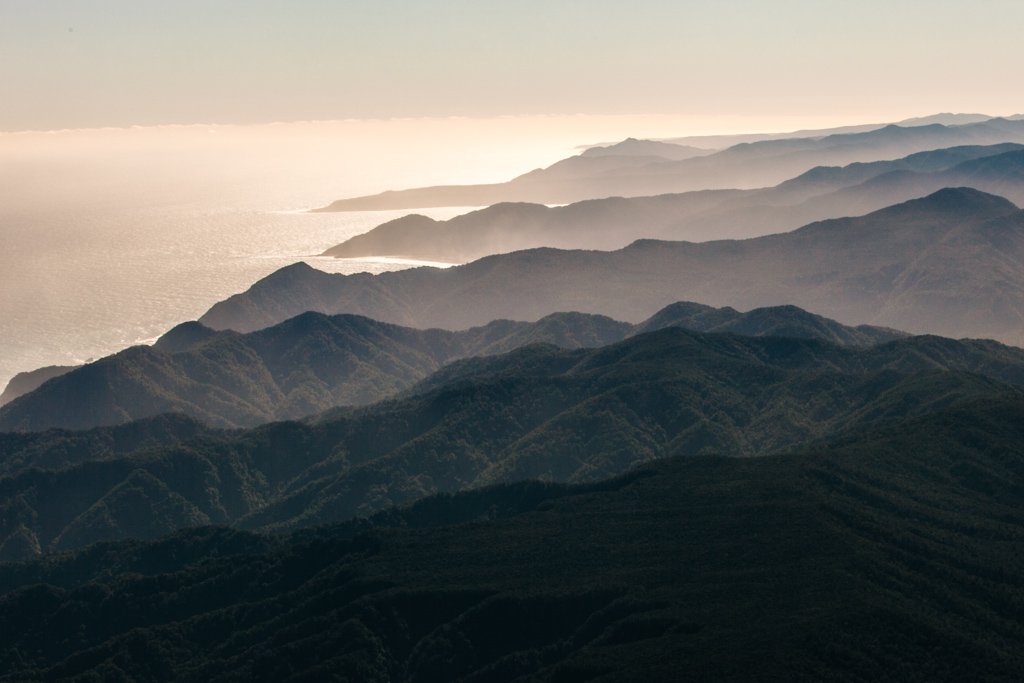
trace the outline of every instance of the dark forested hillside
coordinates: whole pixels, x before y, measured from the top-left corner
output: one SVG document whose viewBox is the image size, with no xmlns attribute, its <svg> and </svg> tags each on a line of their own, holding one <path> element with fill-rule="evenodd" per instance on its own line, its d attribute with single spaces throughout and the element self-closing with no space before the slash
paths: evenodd
<svg viewBox="0 0 1024 683">
<path fill-rule="evenodd" d="M 992 342 L 960 342 L 932 337 L 909 338 L 858 350 L 808 338 L 746 337 L 665 329 L 596 349 L 567 350 L 537 344 L 500 356 L 459 361 L 441 370 L 405 397 L 360 409 L 336 409 L 304 423 L 282 422 L 238 433 L 203 433 L 175 445 L 81 461 L 47 470 L 16 468 L 0 484 L 0 558 L 13 559 L 38 552 L 76 548 L 102 539 L 149 538 L 183 527 L 210 523 L 281 529 L 339 521 L 435 493 L 531 478 L 582 483 L 616 475 L 639 463 L 679 455 L 718 454 L 736 456 L 764 455 L 860 426 L 916 418 L 972 400 L 1019 396 L 1024 382 L 1024 352 Z M 7 459 L 26 462 L 15 437 Z"/>
<path fill-rule="evenodd" d="M 221 529 L 188 530 L 152 543 L 103 544 L 34 562 L 0 567 L 0 680 L 301 681 L 615 681 L 656 680 L 1015 681 L 1024 673 L 1024 572 L 1022 568 L 1024 403 L 1019 398 L 966 404 L 891 427 L 858 430 L 789 455 L 754 459 L 699 457 L 653 462 L 621 478 L 585 486 L 524 483 L 432 498 L 364 520 L 274 538 Z"/>
<path fill-rule="evenodd" d="M 9 476 L 29 468 L 48 469 L 59 469 L 73 464 L 119 456 L 150 447 L 167 447 L 210 432 L 208 428 L 186 416 L 168 413 L 133 421 L 119 426 L 103 427 L 77 431 L 60 429 L 32 432 L 0 432 L 0 476 Z"/>
<path fill-rule="evenodd" d="M 217 332 L 193 321 L 179 325 L 160 338 L 152 347 L 136 347 L 68 373 L 0 411 L 0 430 L 79 429 L 121 423 L 175 410 L 217 427 L 251 426 L 272 420 L 299 418 L 340 405 L 358 405 L 380 400 L 412 385 L 445 363 L 463 357 L 501 353 L 532 343 L 550 343 L 564 348 L 597 347 L 620 340 L 635 333 L 673 326 L 701 331 L 823 339 L 841 344 L 864 346 L 900 337 L 902 333 L 868 326 L 848 327 L 790 306 L 745 312 L 678 302 L 636 327 L 595 314 L 555 313 L 533 323 L 502 320 L 461 332 L 410 329 L 349 315 L 329 316 L 310 312 L 267 329 L 244 335 L 227 331 Z"/>
<path fill-rule="evenodd" d="M 0 430 L 36 430 L 56 427 L 76 429 L 115 424 L 167 412 L 182 412 L 208 424 L 222 427 L 251 426 L 276 419 L 295 419 L 339 405 L 368 404 L 408 387 L 452 359 L 473 355 L 503 352 L 528 343 L 547 342 L 567 347 L 598 346 L 623 339 L 633 327 L 598 315 L 561 314 L 532 323 L 500 321 L 459 333 L 436 329 L 418 330 L 374 321 L 358 316 L 305 313 L 275 326 L 245 335 L 218 333 L 197 323 L 185 323 L 170 331 L 152 347 L 134 347 L 67 373 L 0 409 Z"/>
</svg>

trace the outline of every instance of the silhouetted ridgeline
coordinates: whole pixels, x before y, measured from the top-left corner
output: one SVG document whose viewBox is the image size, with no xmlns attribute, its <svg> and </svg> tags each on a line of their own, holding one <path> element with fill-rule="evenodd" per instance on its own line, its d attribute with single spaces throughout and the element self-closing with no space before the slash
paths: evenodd
<svg viewBox="0 0 1024 683">
<path fill-rule="evenodd" d="M 1003 196 L 1024 204 L 1024 149 L 1018 144 L 1007 143 L 988 146 L 964 146 L 917 153 L 897 160 L 850 164 L 844 167 L 818 167 L 775 187 L 755 190 L 719 190 L 647 197 L 594 199 L 551 209 L 539 204 L 498 204 L 441 222 L 416 214 L 393 220 L 326 250 L 323 255 L 342 257 L 381 255 L 452 261 L 467 261 L 487 255 L 537 247 L 618 249 L 639 238 L 697 241 L 753 237 L 791 230 L 816 220 L 864 214 L 892 204 L 924 196 L 945 187 L 966 186 Z"/>
<path fill-rule="evenodd" d="M 485 323 L 497 316 L 530 321 L 559 310 L 572 310 L 636 322 L 680 298 L 743 310 L 790 303 L 845 323 L 864 323 L 955 337 L 989 337 L 1021 345 L 1024 335 L 1024 213 L 1006 199 L 966 188 L 950 188 L 860 217 L 821 221 L 792 232 L 739 241 L 694 243 L 641 240 L 615 252 L 538 249 L 484 258 L 466 265 L 443 270 L 421 268 L 375 275 L 328 275 L 301 264 L 285 268 L 254 284 L 249 290 L 215 305 L 199 320 L 208 327 L 248 331 L 272 325 L 309 309 L 334 314 L 348 312 L 405 325 L 457 329 Z"/>
<path fill-rule="evenodd" d="M 845 345 L 864 346 L 904 336 L 896 331 L 866 326 L 848 327 L 790 306 L 745 312 L 677 302 L 636 327 L 597 315 L 558 312 L 533 323 L 502 320 L 462 332 L 410 329 L 349 315 L 306 313 L 272 327 L 244 335 L 228 331 L 216 332 L 196 322 L 183 323 L 165 334 L 151 347 L 135 347 L 93 363 L 50 383 L 0 411 L 0 430 L 36 430 L 57 427 L 79 429 L 114 424 L 175 410 L 220 427 L 251 426 L 273 420 L 300 418 L 335 406 L 365 404 L 388 397 L 457 358 L 505 352 L 532 343 L 544 342 L 566 348 L 595 347 L 621 340 L 638 332 L 676 326 L 701 331 L 823 339 Z"/>
</svg>

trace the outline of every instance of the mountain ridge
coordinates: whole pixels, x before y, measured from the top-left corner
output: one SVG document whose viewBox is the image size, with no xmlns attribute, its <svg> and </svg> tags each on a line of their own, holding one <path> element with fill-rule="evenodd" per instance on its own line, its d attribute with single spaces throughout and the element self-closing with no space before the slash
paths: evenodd
<svg viewBox="0 0 1024 683">
<path fill-rule="evenodd" d="M 16 374 L 7 384 L 4 390 L 0 395 L 0 408 L 17 398 L 34 390 L 50 379 L 65 374 L 79 366 L 62 366 L 54 365 Z"/>
<path fill-rule="evenodd" d="M 339 257 L 386 256 L 465 261 L 491 254 L 544 246 L 563 248 L 619 248 L 633 239 L 644 237 L 693 241 L 760 236 L 795 229 L 813 220 L 858 215 L 895 203 L 921 197 L 944 187 L 966 185 L 1024 203 L 1024 180 L 1020 168 L 1024 147 L 1013 143 L 987 146 L 964 146 L 917 153 L 895 160 L 851 164 L 844 167 L 817 167 L 771 188 L 755 190 L 713 190 L 648 197 L 616 197 L 583 201 L 559 207 L 503 202 L 440 222 L 415 213 L 389 222 L 323 251 L 322 255 Z"/>
<path fill-rule="evenodd" d="M 219 524 L 279 531 L 350 519 L 433 494 L 533 478 L 565 482 L 593 482 L 628 471 L 637 464 L 678 455 L 762 456 L 777 453 L 851 430 L 915 419 L 979 400 L 1018 400 L 1024 393 L 1024 352 L 991 342 L 912 337 L 865 348 L 844 347 L 820 340 L 700 333 L 669 327 L 594 349 L 565 350 L 549 345 L 529 345 L 503 355 L 468 359 L 451 364 L 401 396 L 363 408 L 337 408 L 302 422 L 277 422 L 242 431 L 172 431 L 169 442 L 125 453 L 96 448 L 110 429 L 78 437 L 82 454 L 61 460 L 45 451 L 67 442 L 66 432 L 6 437 L 5 462 L 21 463 L 0 478 L 0 548 L 2 559 L 17 559 L 33 547 L 51 553 L 102 540 L 160 535 L 180 526 Z M 158 435 L 157 428 L 128 426 L 129 432 Z"/>
<path fill-rule="evenodd" d="M 497 354 L 532 343 L 543 342 L 566 348 L 601 346 L 669 325 L 714 332 L 737 332 L 757 336 L 783 331 L 792 336 L 816 336 L 846 345 L 868 345 L 902 337 L 899 331 L 864 326 L 850 328 L 791 306 L 740 313 L 734 309 L 675 304 L 637 326 L 596 315 L 557 312 L 530 323 L 499 320 L 461 332 L 405 328 L 350 314 L 331 316 L 310 311 L 266 329 L 244 335 L 233 332 L 217 332 L 194 321 L 174 327 L 151 347 L 136 347 L 108 357 L 43 386 L 0 411 L 0 430 L 79 429 L 110 425 L 167 412 L 182 412 L 217 427 L 253 426 L 266 421 L 298 418 L 339 405 L 360 405 L 380 400 L 407 388 L 445 364 L 462 357 Z"/>
<path fill-rule="evenodd" d="M 282 270 L 214 306 L 199 319 L 209 327 L 244 331 L 266 326 L 304 310 L 357 313 L 399 324 L 457 329 L 481 324 L 494 317 L 532 320 L 559 309 L 600 314 L 634 323 L 675 301 L 685 299 L 743 310 L 790 303 L 846 324 L 862 323 L 954 337 L 989 337 L 1013 344 L 1024 344 L 1024 235 L 1019 228 L 1022 213 L 1007 201 L 970 188 L 946 191 L 857 217 L 818 222 L 792 232 L 742 240 L 724 240 L 698 243 L 638 240 L 617 251 L 534 249 L 487 257 L 445 270 L 420 268 L 378 275 L 326 275 L 306 266 Z"/>
<path fill-rule="evenodd" d="M 481 206 L 507 201 L 529 201 L 544 204 L 557 204 L 610 196 L 640 196 L 705 189 L 764 187 L 778 183 L 818 165 L 838 165 L 900 156 L 929 149 L 967 144 L 1024 143 L 1024 122 L 993 117 L 980 122 L 949 126 L 938 123 L 910 127 L 891 124 L 871 131 L 833 134 L 818 138 L 793 138 L 740 143 L 714 154 L 675 161 L 665 160 L 637 166 L 635 157 L 619 156 L 625 165 L 609 169 L 606 161 L 600 166 L 610 172 L 562 177 L 549 173 L 533 171 L 507 182 L 483 185 L 443 186 L 388 191 L 379 194 L 336 201 L 316 211 L 336 211 L 428 208 L 439 206 Z"/>
</svg>

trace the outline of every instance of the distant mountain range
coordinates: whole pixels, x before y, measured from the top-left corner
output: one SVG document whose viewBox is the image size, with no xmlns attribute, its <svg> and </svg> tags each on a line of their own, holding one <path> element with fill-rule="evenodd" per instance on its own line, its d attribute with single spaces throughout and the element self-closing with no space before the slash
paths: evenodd
<svg viewBox="0 0 1024 683">
<path fill-rule="evenodd" d="M 206 432 L 184 419 L 75 434 L 61 431 L 3 437 L 3 462 L 15 463 L 0 480 L 0 558 L 10 560 L 37 552 L 71 549 L 107 539 L 154 537 L 184 527 L 214 523 L 280 530 L 344 520 L 437 493 L 529 478 L 583 482 L 617 475 L 642 462 L 682 454 L 764 455 L 841 432 L 920 417 L 977 400 L 1019 400 L 1024 382 L 1024 352 L 991 342 L 914 337 L 863 348 L 842 347 L 822 340 L 709 334 L 668 327 L 595 349 L 564 350 L 548 345 L 532 345 L 495 357 L 467 359 L 448 366 L 402 398 L 359 409 L 335 409 L 307 422 L 272 423 L 245 432 Z M 150 447 L 124 455 L 123 443 L 150 440 Z M 151 442 L 165 432 L 168 446 Z M 104 451 L 101 444 L 122 444 Z"/>
<path fill-rule="evenodd" d="M 674 143 L 650 140 L 642 140 L 634 138 L 628 138 L 620 142 L 605 146 L 594 146 L 586 149 L 579 155 L 584 158 L 629 156 L 646 157 L 658 157 L 670 160 L 681 160 L 710 154 L 716 151 L 715 149 L 697 147 Z"/>
<path fill-rule="evenodd" d="M 769 189 L 706 191 L 650 197 L 596 199 L 553 208 L 535 204 L 499 204 L 440 222 L 418 214 L 393 220 L 325 251 L 324 255 L 339 257 L 398 256 L 431 260 L 467 261 L 492 254 L 538 247 L 618 249 L 639 238 L 698 241 L 745 238 L 787 231 L 817 220 L 834 217 L 860 215 L 896 203 L 924 196 L 945 187 L 966 186 L 1006 197 L 1024 205 L 1024 146 L 1007 142 L 1001 145 L 956 147 L 917 153 L 897 160 L 853 164 L 843 167 L 819 167 Z"/>
<path fill-rule="evenodd" d="M 182 681 L 323 680 L 332 674 L 364 681 L 663 681 L 674 680 L 1013 681 L 1024 666 L 1024 636 L 1015 615 L 1021 604 L 1020 550 L 1024 542 L 1020 503 L 1024 402 L 1020 398 L 960 404 L 917 419 L 855 431 L 778 457 L 747 459 L 696 457 L 650 463 L 621 478 L 576 487 L 523 482 L 433 498 L 349 523 L 276 536 L 213 528 L 189 529 L 150 543 L 108 543 L 23 564 L 0 566 L 0 680 L 171 680 Z"/>
<path fill-rule="evenodd" d="M 926 197 L 886 208 L 861 217 L 821 221 L 792 232 L 744 240 L 695 243 L 642 240 L 614 252 L 537 249 L 488 257 L 446 270 L 422 268 L 380 274 L 330 275 L 299 264 L 282 269 L 213 307 L 199 321 L 212 328 L 249 331 L 269 326 L 310 309 L 330 314 L 349 312 L 403 325 L 457 329 L 483 324 L 496 317 L 531 321 L 558 310 L 573 310 L 637 322 L 672 302 L 684 299 L 743 310 L 790 303 L 845 323 L 868 323 L 920 333 L 993 338 L 1016 345 L 1024 342 L 1024 212 L 1005 199 L 968 188 L 945 188 Z"/>
<path fill-rule="evenodd" d="M 311 312 L 253 333 L 217 332 L 198 323 L 182 323 L 150 346 L 134 347 L 66 373 L 0 410 L 0 430 L 84 429 L 120 423 L 169 412 L 180 412 L 217 427 L 254 426 L 267 421 L 299 418 L 340 405 L 364 405 L 393 395 L 455 359 L 501 353 L 534 343 L 548 343 L 564 348 L 604 346 L 635 334 L 673 326 L 707 332 L 729 332 L 752 336 L 779 336 L 822 339 L 845 345 L 866 346 L 906 336 L 896 331 L 865 326 L 850 328 L 790 306 L 741 312 L 689 303 L 676 303 L 636 326 L 597 315 L 558 312 L 533 323 L 500 320 L 462 332 L 411 329 L 352 315 L 329 316 Z"/>
<path fill-rule="evenodd" d="M 484 206 L 502 202 L 525 202 L 559 204 L 612 196 L 642 196 L 710 189 L 770 187 L 820 165 L 832 166 L 896 158 L 922 151 L 965 145 L 991 145 L 1009 142 L 1024 143 L 1024 120 L 995 118 L 959 125 L 888 126 L 866 132 L 844 133 L 817 137 L 778 139 L 738 144 L 713 154 L 680 159 L 631 153 L 607 155 L 585 154 L 567 158 L 545 169 L 537 169 L 504 183 L 482 185 L 442 186 L 385 192 L 377 195 L 335 201 L 321 211 L 387 210 L 445 206 Z"/>
<path fill-rule="evenodd" d="M 798 138 L 820 138 L 830 135 L 871 132 L 893 124 L 903 127 L 910 127 L 937 124 L 951 126 L 978 123 L 1000 117 L 975 113 L 951 113 L 947 112 L 890 122 L 867 124 L 859 124 L 821 129 L 807 129 L 778 133 L 750 133 L 688 136 L 659 139 L 660 142 L 720 150 L 742 143 Z M 1020 115 L 1001 117 L 1013 120 L 1020 119 Z"/>
</svg>

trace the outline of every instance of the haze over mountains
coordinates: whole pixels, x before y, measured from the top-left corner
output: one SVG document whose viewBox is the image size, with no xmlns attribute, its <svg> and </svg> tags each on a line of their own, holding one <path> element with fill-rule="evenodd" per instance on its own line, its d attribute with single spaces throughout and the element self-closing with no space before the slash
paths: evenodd
<svg viewBox="0 0 1024 683">
<path fill-rule="evenodd" d="M 165 334 L 151 347 L 139 346 L 66 373 L 0 410 L 0 430 L 81 429 L 116 424 L 169 412 L 180 412 L 217 427 L 254 426 L 267 421 L 299 418 L 340 405 L 361 405 L 387 398 L 458 358 L 501 353 L 538 342 L 569 348 L 604 346 L 635 334 L 674 326 L 700 331 L 822 339 L 845 345 L 865 346 L 905 336 L 897 331 L 865 326 L 850 328 L 790 306 L 745 312 L 677 302 L 636 326 L 597 315 L 558 312 L 533 323 L 500 320 L 462 332 L 410 329 L 351 315 L 332 316 L 310 312 L 266 329 L 246 334 L 216 332 L 197 323 L 184 323 Z"/>
<path fill-rule="evenodd" d="M 675 160 L 659 156 L 638 156 L 631 154 L 604 156 L 580 155 L 563 160 L 550 167 L 529 172 L 505 183 L 485 185 L 443 186 L 384 192 L 377 195 L 338 200 L 321 210 L 328 211 L 403 209 L 444 206 L 483 206 L 503 202 L 529 202 L 545 204 L 558 204 L 610 196 L 641 196 L 709 189 L 758 188 L 777 184 L 817 166 L 832 166 L 902 157 L 920 151 L 964 145 L 988 145 L 1004 143 L 1024 143 L 1024 120 L 994 118 L 979 122 L 948 126 L 937 124 L 909 127 L 893 125 L 865 132 L 834 134 L 819 138 L 780 139 L 738 144 L 713 154 Z"/>
<path fill-rule="evenodd" d="M 78 366 L 49 366 L 17 374 L 10 380 L 0 396 L 0 407 L 27 393 L 31 392 L 48 380 L 68 372 Z"/>
<path fill-rule="evenodd" d="M 595 146 L 585 149 L 579 156 L 584 158 L 629 156 L 644 157 L 659 157 L 670 160 L 681 160 L 711 154 L 717 150 L 705 147 L 699 147 L 669 142 L 628 138 L 620 142 L 604 146 Z"/>
<path fill-rule="evenodd" d="M 987 337 L 1018 345 L 1024 337 L 1024 213 L 1008 200 L 968 188 L 947 188 L 921 199 L 906 202 L 859 217 L 821 221 L 792 232 L 744 240 L 697 243 L 641 240 L 615 252 L 539 249 L 487 257 L 460 267 L 441 270 L 423 268 L 377 275 L 328 275 L 301 264 L 283 269 L 211 308 L 199 321 L 215 329 L 255 330 L 312 309 L 329 314 L 350 312 L 397 324 L 455 329 L 483 324 L 496 317 L 533 321 L 551 312 L 568 310 L 602 314 L 633 323 L 680 299 L 743 310 L 790 303 L 846 324 L 869 324 L 954 337 Z"/>
<path fill-rule="evenodd" d="M 658 140 L 672 144 L 697 146 L 703 148 L 724 149 L 740 143 L 745 143 L 796 138 L 820 138 L 829 135 L 871 132 L 893 124 L 903 127 L 910 127 L 937 124 L 951 126 L 983 122 L 994 118 L 1021 119 L 1024 115 L 1015 115 L 1000 117 L 977 113 L 957 113 L 946 112 L 883 123 L 849 125 L 820 129 L 804 129 L 786 132 L 725 134 L 719 135 L 700 135 L 666 138 Z"/>
<path fill-rule="evenodd" d="M 1024 203 L 1024 146 L 1006 143 L 988 146 L 966 146 L 920 152 L 901 159 L 852 164 L 844 167 L 818 167 L 772 188 L 756 190 L 719 190 L 647 197 L 594 199 L 559 207 L 530 204 L 499 204 L 441 222 L 416 214 L 394 220 L 324 251 L 324 255 L 339 257 L 389 255 L 425 259 L 471 260 L 490 254 L 544 246 L 562 248 L 615 249 L 641 238 L 699 241 L 745 238 L 792 230 L 813 221 L 833 217 L 860 215 L 896 203 L 921 197 L 946 187 L 966 186 L 1003 196 L 1019 204 Z"/>
<path fill-rule="evenodd" d="M 525 193 L 594 198 L 560 207 L 505 202 L 443 222 L 408 215 L 328 250 L 336 256 L 397 255 L 471 262 L 455 267 L 331 276 L 301 262 L 277 271 L 156 340 L 75 368 L 45 368 L 18 376 L 0 401 L 0 681 L 348 681 L 923 680 L 1020 680 L 1024 671 L 1024 534 L 1024 136 L 1024 121 L 945 113 L 895 126 L 862 126 L 757 139 L 624 140 L 497 186 L 417 190 L 359 199 L 345 206 Z M 718 188 L 623 198 L 635 188 Z"/>
</svg>

